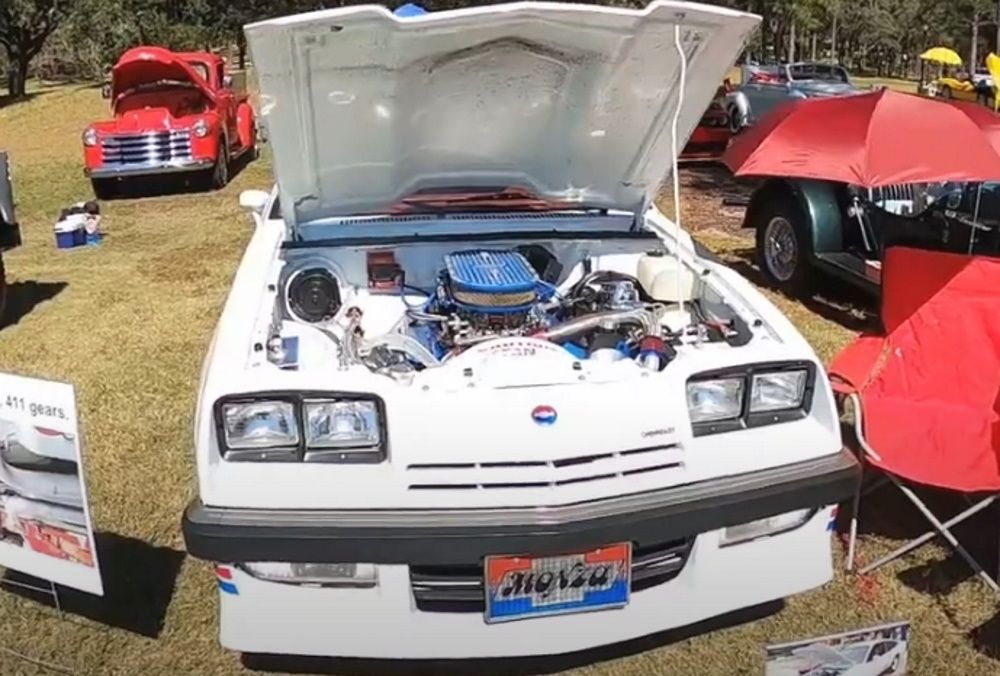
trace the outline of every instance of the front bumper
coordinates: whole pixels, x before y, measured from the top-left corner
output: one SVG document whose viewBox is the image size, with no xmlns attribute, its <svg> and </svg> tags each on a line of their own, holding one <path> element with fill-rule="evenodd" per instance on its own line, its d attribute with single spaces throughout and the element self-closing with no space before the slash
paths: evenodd
<svg viewBox="0 0 1000 676">
<path fill-rule="evenodd" d="M 190 504 L 181 523 L 189 555 L 214 562 L 276 561 L 295 562 L 360 562 L 384 564 L 429 565 L 480 564 L 485 555 L 525 552 L 542 555 L 597 548 L 617 541 L 656 542 L 685 537 L 796 510 L 835 504 L 853 495 L 860 473 L 858 462 L 849 451 L 805 462 L 645 493 L 558 507 L 491 509 L 276 511 L 209 507 L 196 500 Z"/>
<path fill-rule="evenodd" d="M 92 179 L 108 179 L 168 174 L 211 169 L 214 165 L 214 161 L 210 159 L 191 159 L 157 163 L 108 165 L 91 168 L 85 168 L 83 173 Z"/>
</svg>

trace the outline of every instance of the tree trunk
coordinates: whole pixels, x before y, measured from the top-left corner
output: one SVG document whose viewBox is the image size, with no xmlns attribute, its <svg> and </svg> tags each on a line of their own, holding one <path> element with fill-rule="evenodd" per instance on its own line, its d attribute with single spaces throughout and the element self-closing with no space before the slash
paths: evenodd
<svg viewBox="0 0 1000 676">
<path fill-rule="evenodd" d="M 996 27 L 995 48 L 995 53 L 1000 54 L 1000 0 L 998 0 L 996 9 L 995 14 Z"/>
<path fill-rule="evenodd" d="M 795 61 L 796 33 L 796 25 L 794 19 L 790 21 L 788 47 L 788 62 L 790 63 Z"/>
<path fill-rule="evenodd" d="M 246 67 L 246 61 L 247 47 L 245 34 L 241 28 L 237 33 L 238 59 L 239 69 L 243 71 Z"/>
<path fill-rule="evenodd" d="M 838 18 L 836 13 L 834 13 L 831 18 L 830 45 L 830 52 L 831 60 L 836 63 L 838 62 L 837 52 L 837 38 Z M 1000 0 L 998 0 L 998 6 L 1000 6 Z"/>
<path fill-rule="evenodd" d="M 11 98 L 18 99 L 26 96 L 26 89 L 27 79 L 31 58 L 21 53 L 12 53 L 9 49 L 7 52 L 8 63 L 7 84 L 8 93 Z"/>
<path fill-rule="evenodd" d="M 811 49 L 810 47 L 811 55 L 811 60 L 816 62 L 817 58 L 817 35 L 814 30 L 811 34 Z"/>
<path fill-rule="evenodd" d="M 980 16 L 978 11 L 974 11 L 972 18 L 971 44 L 970 49 L 970 58 L 968 70 L 970 77 L 975 74 L 978 63 L 978 44 L 979 34 Z"/>
</svg>

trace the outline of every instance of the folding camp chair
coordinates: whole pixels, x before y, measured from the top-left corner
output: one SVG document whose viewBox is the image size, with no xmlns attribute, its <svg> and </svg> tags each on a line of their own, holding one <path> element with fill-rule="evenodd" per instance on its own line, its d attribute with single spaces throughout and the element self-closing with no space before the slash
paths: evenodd
<svg viewBox="0 0 1000 676">
<path fill-rule="evenodd" d="M 882 274 L 882 314 L 884 336 L 862 336 L 839 355 L 829 369 L 834 390 L 851 403 L 863 467 L 876 466 L 921 512 L 934 528 L 860 570 L 868 573 L 941 535 L 991 589 L 1000 593 L 1000 586 L 956 539 L 950 529 L 996 502 L 1000 492 L 1000 312 L 1000 259 L 894 247 L 885 252 Z M 909 486 L 917 483 L 977 496 L 969 508 L 949 519 L 940 519 Z M 858 514 L 862 489 L 855 497 L 849 537 L 848 570 L 853 570 L 856 550 Z"/>
</svg>

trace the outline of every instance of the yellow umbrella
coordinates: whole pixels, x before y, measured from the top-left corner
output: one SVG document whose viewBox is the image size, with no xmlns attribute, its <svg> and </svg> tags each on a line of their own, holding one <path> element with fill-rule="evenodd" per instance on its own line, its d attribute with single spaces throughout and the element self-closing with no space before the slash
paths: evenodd
<svg viewBox="0 0 1000 676">
<path fill-rule="evenodd" d="M 996 112 L 1000 108 L 1000 96 L 997 95 L 998 87 L 1000 87 L 1000 56 L 994 53 L 990 53 L 986 58 L 986 65 L 994 85 L 994 108 Z"/>
<path fill-rule="evenodd" d="M 951 65 L 956 66 L 962 64 L 962 58 L 954 51 L 945 47 L 934 47 L 926 51 L 920 55 L 921 59 L 946 65 Z"/>
</svg>

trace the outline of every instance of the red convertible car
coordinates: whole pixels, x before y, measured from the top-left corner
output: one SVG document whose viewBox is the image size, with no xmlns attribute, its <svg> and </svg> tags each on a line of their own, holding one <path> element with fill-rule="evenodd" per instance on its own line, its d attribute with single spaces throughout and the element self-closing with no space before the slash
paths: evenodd
<svg viewBox="0 0 1000 676">
<path fill-rule="evenodd" d="M 730 118 L 724 104 L 725 97 L 730 89 L 728 79 L 717 91 L 716 96 L 707 109 L 678 158 L 680 163 L 718 161 L 727 147 L 732 136 L 730 128 Z"/>
<path fill-rule="evenodd" d="M 123 181 L 179 172 L 195 174 L 206 188 L 221 188 L 229 182 L 231 163 L 248 153 L 256 155 L 257 127 L 255 116 L 246 94 L 234 91 L 222 58 L 212 53 L 176 53 L 160 47 L 143 46 L 131 49 L 123 54 L 113 69 L 108 93 L 114 119 L 91 124 L 83 133 L 85 172 L 91 179 L 96 197 L 104 199 L 116 196 Z"/>
</svg>

